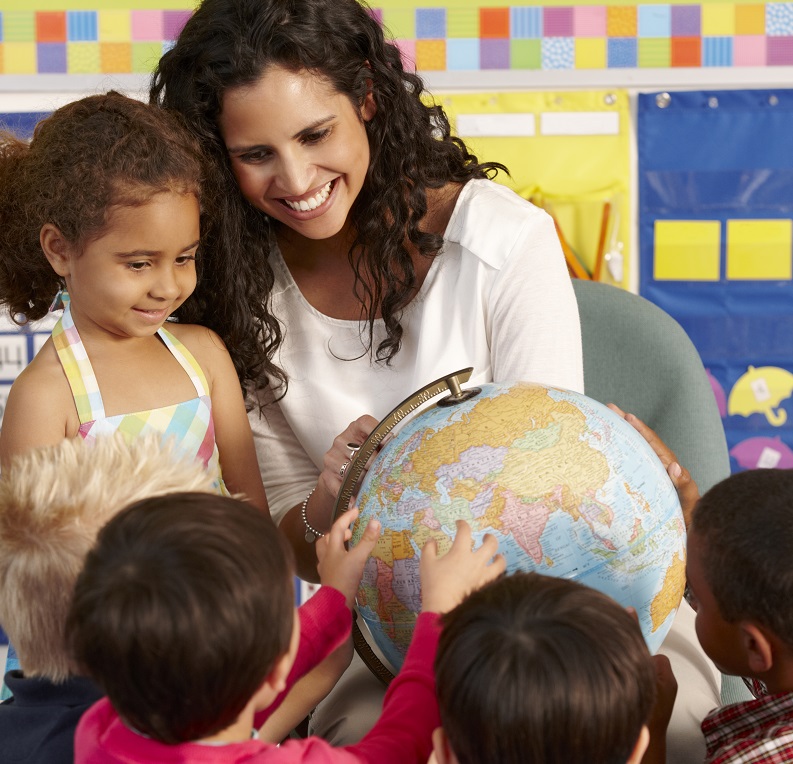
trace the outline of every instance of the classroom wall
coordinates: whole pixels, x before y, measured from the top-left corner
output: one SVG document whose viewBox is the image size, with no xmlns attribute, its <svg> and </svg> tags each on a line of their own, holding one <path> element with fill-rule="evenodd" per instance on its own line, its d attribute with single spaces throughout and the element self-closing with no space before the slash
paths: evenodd
<svg viewBox="0 0 793 764">
<path fill-rule="evenodd" d="M 793 163 L 788 136 L 793 134 L 790 85 L 793 81 L 793 2 L 628 2 L 624 0 L 509 4 L 497 1 L 373 0 L 373 12 L 395 36 L 408 66 L 416 66 L 451 118 L 453 127 L 482 158 L 505 162 L 513 174 L 501 180 L 549 210 L 556 219 L 570 257 L 584 272 L 648 296 L 682 323 L 705 359 L 724 418 L 735 469 L 757 466 L 793 466 L 793 354 L 788 323 L 793 255 Z M 42 114 L 83 94 L 115 87 L 145 99 L 149 74 L 158 57 L 169 48 L 192 10 L 184 0 L 0 0 L 0 115 L 2 121 L 24 134 Z M 46 336 L 46 332 L 21 333 L 8 325 L 0 337 L 0 406 L 10 384 Z"/>
</svg>

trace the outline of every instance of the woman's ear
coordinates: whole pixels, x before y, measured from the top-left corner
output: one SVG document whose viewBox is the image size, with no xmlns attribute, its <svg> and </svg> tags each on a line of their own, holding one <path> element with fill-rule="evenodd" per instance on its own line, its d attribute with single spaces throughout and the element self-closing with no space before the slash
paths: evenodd
<svg viewBox="0 0 793 764">
<path fill-rule="evenodd" d="M 373 96 L 372 85 L 372 81 L 367 79 L 367 92 L 360 109 L 361 118 L 365 122 L 370 121 L 375 115 L 377 111 L 377 106 Z"/>
<path fill-rule="evenodd" d="M 40 244 L 46 257 L 56 274 L 62 277 L 69 276 L 73 251 L 73 247 L 54 224 L 46 223 L 40 231 Z"/>
</svg>

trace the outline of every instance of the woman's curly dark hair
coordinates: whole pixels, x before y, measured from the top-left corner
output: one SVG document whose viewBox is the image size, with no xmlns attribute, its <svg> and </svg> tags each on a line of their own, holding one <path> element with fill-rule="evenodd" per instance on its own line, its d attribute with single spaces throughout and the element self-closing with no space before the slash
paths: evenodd
<svg viewBox="0 0 793 764">
<path fill-rule="evenodd" d="M 55 225 L 70 244 L 78 248 L 103 234 L 112 207 L 144 204 L 159 192 L 193 193 L 199 200 L 204 164 L 200 146 L 177 114 L 158 109 L 112 91 L 106 94 L 87 97 L 63 106 L 36 126 L 30 145 L 9 133 L 0 133 L 0 301 L 18 324 L 44 317 L 61 284 L 41 249 L 39 238 L 42 227 L 48 223 Z"/>
<path fill-rule="evenodd" d="M 186 320 L 205 324 L 217 331 L 227 344 L 241 381 L 261 386 L 285 384 L 285 375 L 272 360 L 283 336 L 283 328 L 270 311 L 269 298 L 274 278 L 268 259 L 271 239 L 270 219 L 245 201 L 237 186 L 218 124 L 224 93 L 232 88 L 255 84 L 268 66 L 275 65 L 294 71 L 307 70 L 325 78 L 358 109 L 371 90 L 377 109 L 373 118 L 365 123 L 370 146 L 370 164 L 364 185 L 349 214 L 356 237 L 348 255 L 356 276 L 356 291 L 368 320 L 371 349 L 375 317 L 382 316 L 387 334 L 374 353 L 376 360 L 388 363 L 399 350 L 402 336 L 401 312 L 415 291 L 416 277 L 407 241 L 424 257 L 436 256 L 444 243 L 442 235 L 419 229 L 427 210 L 427 190 L 490 176 L 506 168 L 496 163 L 479 163 L 460 139 L 452 136 L 448 119 L 440 106 L 424 104 L 422 79 L 403 68 L 398 47 L 384 38 L 383 30 L 366 5 L 355 0 L 204 0 L 182 31 L 174 47 L 163 56 L 154 74 L 150 94 L 151 102 L 179 111 L 202 143 L 215 167 L 208 180 L 203 271 L 195 297 L 181 309 Z"/>
</svg>

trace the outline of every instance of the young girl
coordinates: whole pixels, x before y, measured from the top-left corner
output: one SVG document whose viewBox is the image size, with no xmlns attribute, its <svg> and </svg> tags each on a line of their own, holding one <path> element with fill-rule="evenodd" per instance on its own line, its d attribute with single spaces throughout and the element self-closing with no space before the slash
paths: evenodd
<svg viewBox="0 0 793 764">
<path fill-rule="evenodd" d="M 48 341 L 11 387 L 0 434 L 0 462 L 5 469 L 14 454 L 79 435 L 87 441 L 117 430 L 132 438 L 152 431 L 176 440 L 180 449 L 204 463 L 220 489 L 243 494 L 264 513 L 268 510 L 238 378 L 224 345 L 215 333 L 201 326 L 169 322 L 196 287 L 202 155 L 196 143 L 174 115 L 112 92 L 71 102 L 38 125 L 30 146 L 6 134 L 0 141 L 0 299 L 18 324 L 43 317 L 54 299 L 64 312 Z"/>
</svg>

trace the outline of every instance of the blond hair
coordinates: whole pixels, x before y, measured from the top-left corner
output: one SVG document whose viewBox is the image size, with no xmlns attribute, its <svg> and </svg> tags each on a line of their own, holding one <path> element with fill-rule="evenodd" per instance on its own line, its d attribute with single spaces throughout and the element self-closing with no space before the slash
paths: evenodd
<svg viewBox="0 0 793 764">
<path fill-rule="evenodd" d="M 64 627 L 76 579 L 101 527 L 124 506 L 151 496 L 180 491 L 212 492 L 211 480 L 201 464 L 177 455 L 171 442 L 164 443 L 159 436 L 148 436 L 127 442 L 119 433 L 89 445 L 79 438 L 65 440 L 56 445 L 33 450 L 15 458 L 0 478 L 0 623 L 8 634 L 26 676 L 42 676 L 59 683 L 75 673 L 75 666 L 64 643 Z"/>
</svg>

